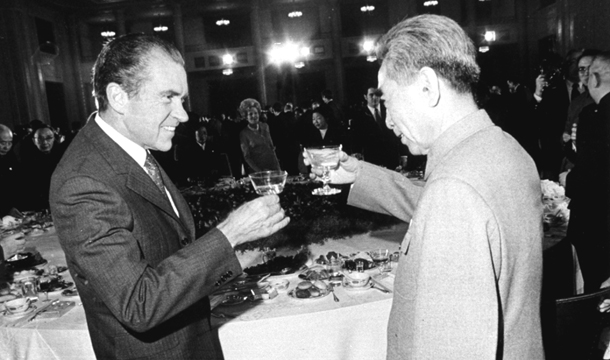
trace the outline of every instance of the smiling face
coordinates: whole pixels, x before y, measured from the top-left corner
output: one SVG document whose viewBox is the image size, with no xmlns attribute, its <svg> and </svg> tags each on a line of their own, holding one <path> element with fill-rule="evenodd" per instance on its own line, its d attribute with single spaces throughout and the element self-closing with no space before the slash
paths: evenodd
<svg viewBox="0 0 610 360">
<path fill-rule="evenodd" d="M 328 128 L 328 126 L 326 120 L 323 115 L 318 112 L 314 112 L 312 115 L 312 122 L 315 127 L 320 130 L 323 130 Z"/>
<path fill-rule="evenodd" d="M 188 89 L 185 70 L 181 64 L 177 63 L 158 50 L 153 50 L 150 55 L 150 62 L 147 70 L 149 75 L 147 80 L 143 82 L 137 95 L 128 99 L 124 115 L 123 123 L 125 131 L 124 135 L 146 149 L 165 151 L 171 149 L 173 136 L 176 128 L 180 122 L 188 121 L 188 115 L 183 107 L 183 102 L 188 93 Z"/>
<path fill-rule="evenodd" d="M 386 124 L 400 139 L 403 144 L 407 146 L 412 154 L 417 155 L 427 154 L 437 134 L 435 127 L 436 122 L 429 118 L 425 111 L 428 100 L 425 98 L 422 90 L 424 85 L 420 84 L 419 76 L 415 75 L 412 83 L 408 85 L 400 85 L 395 81 L 387 77 L 386 66 L 384 62 L 378 74 L 379 86 L 383 94 L 382 98 L 385 102 L 385 106 L 387 110 L 386 120 Z"/>
<path fill-rule="evenodd" d="M 257 125 L 259 122 L 259 114 L 258 109 L 257 109 L 253 107 L 246 110 L 246 119 L 250 125 Z"/>
</svg>

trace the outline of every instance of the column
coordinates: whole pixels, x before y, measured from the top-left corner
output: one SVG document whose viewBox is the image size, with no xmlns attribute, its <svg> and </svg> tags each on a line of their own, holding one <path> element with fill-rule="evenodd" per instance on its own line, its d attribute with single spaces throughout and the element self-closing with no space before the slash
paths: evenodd
<svg viewBox="0 0 610 360">
<path fill-rule="evenodd" d="M 261 104 L 267 104 L 267 95 L 264 57 L 261 30 L 260 0 L 252 0 L 251 24 L 252 30 L 254 54 L 257 69 L 256 73 L 257 73 L 259 92 L 259 100 Z"/>
<path fill-rule="evenodd" d="M 342 58 L 341 26 L 340 5 L 338 0 L 331 0 L 331 29 L 333 52 L 333 65 L 336 76 L 336 83 L 337 89 L 336 93 L 338 98 L 343 102 L 345 101 L 345 79 Z"/>
</svg>

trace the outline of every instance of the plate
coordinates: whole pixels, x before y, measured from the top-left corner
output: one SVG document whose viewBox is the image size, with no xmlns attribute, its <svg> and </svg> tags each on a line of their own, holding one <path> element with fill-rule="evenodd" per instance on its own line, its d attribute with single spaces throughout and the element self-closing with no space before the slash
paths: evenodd
<svg viewBox="0 0 610 360">
<path fill-rule="evenodd" d="M 3 317 L 7 319 L 15 319 L 20 318 L 29 314 L 30 314 L 38 308 L 34 305 L 31 305 L 27 310 L 21 313 L 15 314 L 11 314 L 9 313 L 5 310 L 3 314 Z"/>
<path fill-rule="evenodd" d="M 304 301 L 310 300 L 314 300 L 323 298 L 329 295 L 332 292 L 327 289 L 324 292 L 320 291 L 320 295 L 315 297 L 301 298 L 297 297 L 295 294 L 296 289 L 297 288 L 293 289 L 288 292 L 288 296 L 289 296 L 294 299 L 299 300 L 306 300 Z"/>
<path fill-rule="evenodd" d="M 358 292 L 370 290 L 373 285 L 370 279 L 364 286 L 360 287 L 355 287 L 347 283 L 345 277 L 341 285 L 343 286 L 345 290 L 350 291 Z"/>
</svg>

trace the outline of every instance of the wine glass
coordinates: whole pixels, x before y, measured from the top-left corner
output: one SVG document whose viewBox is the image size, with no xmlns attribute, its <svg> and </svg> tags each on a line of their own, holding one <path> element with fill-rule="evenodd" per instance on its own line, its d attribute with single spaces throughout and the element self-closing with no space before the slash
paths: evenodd
<svg viewBox="0 0 610 360">
<path fill-rule="evenodd" d="M 336 170 L 339 166 L 341 149 L 341 145 L 329 145 L 331 146 L 312 147 L 308 147 L 305 149 L 309 157 L 313 169 L 323 172 L 320 178 L 324 184 L 322 188 L 317 188 L 312 191 L 312 195 L 332 195 L 340 193 L 341 189 L 331 188 L 328 184 L 330 181 L 330 170 Z"/>
<path fill-rule="evenodd" d="M 255 173 L 249 175 L 249 177 L 255 190 L 257 194 L 262 195 L 280 194 L 283 190 L 286 182 L 287 175 L 287 171 L 263 171 Z"/>
</svg>

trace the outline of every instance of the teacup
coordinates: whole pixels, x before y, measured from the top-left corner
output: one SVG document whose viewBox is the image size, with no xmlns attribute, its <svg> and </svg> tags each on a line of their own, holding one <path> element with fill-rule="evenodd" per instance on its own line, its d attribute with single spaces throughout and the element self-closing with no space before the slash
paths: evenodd
<svg viewBox="0 0 610 360">
<path fill-rule="evenodd" d="M 354 272 L 350 273 L 344 273 L 344 277 L 346 285 L 348 285 L 352 287 L 363 287 L 368 284 L 370 277 L 371 276 L 367 273 L 361 272 Z"/>
<path fill-rule="evenodd" d="M 22 313 L 29 309 L 30 305 L 31 302 L 29 298 L 23 297 L 25 298 L 19 298 L 11 300 L 8 301 L 4 304 L 7 311 L 12 314 L 17 314 Z"/>
</svg>

